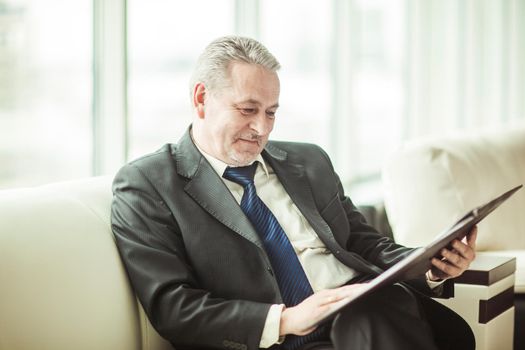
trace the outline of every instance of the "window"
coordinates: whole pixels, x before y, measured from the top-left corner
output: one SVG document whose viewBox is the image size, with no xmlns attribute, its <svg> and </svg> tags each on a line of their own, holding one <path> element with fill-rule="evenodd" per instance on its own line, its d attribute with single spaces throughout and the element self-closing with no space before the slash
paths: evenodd
<svg viewBox="0 0 525 350">
<path fill-rule="evenodd" d="M 24 186 L 98 174 L 113 174 L 124 162 L 153 151 L 168 142 L 177 142 L 193 119 L 188 83 L 196 58 L 210 41 L 220 36 L 238 33 L 259 39 L 282 62 L 280 106 L 272 138 L 317 143 L 328 152 L 345 186 L 364 182 L 379 183 L 381 165 L 390 152 L 407 139 L 437 134 L 460 129 L 522 124 L 525 116 L 523 64 L 525 53 L 524 27 L 520 21 L 525 9 L 524 2 L 426 2 L 395 0 L 198 0 L 192 1 L 140 0 L 0 0 L 0 188 Z"/>
<path fill-rule="evenodd" d="M 209 42 L 220 36 L 233 34 L 234 28 L 234 1 L 199 0 L 182 2 L 155 0 L 150 1 L 128 0 L 128 27 L 129 81 L 128 89 L 130 147 L 129 154 L 130 159 L 152 152 L 168 142 L 176 143 L 191 123 L 192 115 L 189 93 L 189 79 L 194 64 L 198 56 Z"/>
<path fill-rule="evenodd" d="M 307 2 L 299 0 L 282 1 L 276 0 L 261 1 L 260 34 L 261 41 L 276 57 L 280 62 L 282 67 L 279 73 L 281 85 L 280 107 L 277 113 L 275 128 L 272 134 L 272 139 L 277 139 L 316 143 L 322 146 L 325 150 L 329 151 L 332 145 L 330 141 L 332 111 L 331 107 L 332 81 L 330 65 L 331 61 L 332 13 L 331 1 L 314 1 Z"/>
<path fill-rule="evenodd" d="M 351 27 L 351 42 L 345 43 L 351 47 L 351 81 L 349 91 L 352 115 L 346 117 L 352 119 L 352 135 L 356 136 L 354 154 L 349 156 L 354 166 L 351 172 L 353 180 L 359 181 L 379 174 L 384 158 L 390 150 L 394 149 L 401 143 L 404 123 L 405 80 L 404 71 L 405 58 L 404 54 L 405 42 L 403 0 L 378 0 L 372 1 L 360 0 L 355 2 L 349 18 L 354 23 Z"/>
<path fill-rule="evenodd" d="M 91 1 L 85 0 L 74 1 L 60 0 L 33 1 L 4 1 L 0 3 L 0 175 L 0 188 L 30 185 L 71 178 L 91 175 L 92 132 L 91 127 L 92 61 L 92 30 Z"/>
</svg>

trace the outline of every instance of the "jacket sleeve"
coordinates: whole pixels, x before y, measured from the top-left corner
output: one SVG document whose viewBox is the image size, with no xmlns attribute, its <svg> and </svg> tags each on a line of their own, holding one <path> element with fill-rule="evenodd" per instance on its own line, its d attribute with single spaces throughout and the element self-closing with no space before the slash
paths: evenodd
<svg viewBox="0 0 525 350">
<path fill-rule="evenodd" d="M 365 218 L 358 210 L 349 197 L 346 196 L 342 185 L 340 179 L 333 168 L 328 156 L 323 150 L 322 152 L 325 158 L 328 161 L 337 190 L 337 195 L 346 215 L 349 225 L 349 230 L 345 245 L 347 250 L 358 254 L 369 262 L 383 270 L 386 270 L 407 257 L 414 249 L 397 244 L 387 236 L 380 233 L 374 228 L 367 223 Z M 437 288 L 431 289 L 427 282 L 426 277 L 423 273 L 421 276 L 416 276 L 412 279 L 404 282 L 414 289 L 428 296 L 445 298 L 453 295 L 453 280 L 448 280 Z"/>
<path fill-rule="evenodd" d="M 271 305 L 244 300 L 224 300 L 200 288 L 198 278 L 192 268 L 191 257 L 187 256 L 179 226 L 155 187 L 142 172 L 140 168 L 132 164 L 126 166 L 119 171 L 113 183 L 112 228 L 121 257 L 133 288 L 152 324 L 161 335 L 175 345 L 193 347 L 197 349 L 210 348 L 223 348 L 258 349 L 261 336 L 267 314 Z"/>
<path fill-rule="evenodd" d="M 357 252 L 368 261 L 384 270 L 386 270 L 407 257 L 414 249 L 403 246 L 396 243 L 388 237 L 379 233 L 372 227 L 367 224 L 365 219 L 348 197 L 343 194 L 341 198 L 350 224 L 351 232 L 348 239 L 346 248 L 350 251 Z M 436 288 L 431 289 L 427 282 L 426 275 L 422 274 L 404 282 L 414 289 L 428 296 L 446 298 L 453 296 L 453 280 L 448 280 Z"/>
</svg>

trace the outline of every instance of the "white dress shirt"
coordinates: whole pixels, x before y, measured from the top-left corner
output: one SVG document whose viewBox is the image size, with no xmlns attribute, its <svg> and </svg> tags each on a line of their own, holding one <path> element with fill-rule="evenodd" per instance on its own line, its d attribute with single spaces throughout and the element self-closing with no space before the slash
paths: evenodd
<svg viewBox="0 0 525 350">
<path fill-rule="evenodd" d="M 328 289 L 341 286 L 357 275 L 357 272 L 336 259 L 319 238 L 308 222 L 293 202 L 271 167 L 264 160 L 260 154 L 256 160 L 260 163 L 256 171 L 254 179 L 257 194 L 274 215 L 288 237 L 296 253 L 314 292 L 324 289 Z M 266 319 L 260 343 L 260 348 L 267 348 L 279 341 L 280 316 L 284 306 L 276 304 L 271 307 Z M 228 165 L 205 152 L 197 146 L 199 150 L 222 179 L 236 200 L 240 204 L 244 191 L 243 186 L 222 177 Z"/>
</svg>

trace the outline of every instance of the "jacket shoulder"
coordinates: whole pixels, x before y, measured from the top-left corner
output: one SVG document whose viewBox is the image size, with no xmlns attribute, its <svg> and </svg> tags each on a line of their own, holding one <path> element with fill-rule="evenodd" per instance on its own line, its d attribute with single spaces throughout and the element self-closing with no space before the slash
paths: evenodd
<svg viewBox="0 0 525 350">
<path fill-rule="evenodd" d="M 328 165 L 333 169 L 331 161 L 327 153 L 319 146 L 315 144 L 299 142 L 279 141 L 270 141 L 267 147 L 270 152 L 280 151 L 286 153 L 286 156 L 291 160 L 303 164 L 311 164 Z"/>
<path fill-rule="evenodd" d="M 139 157 L 127 163 L 124 167 L 129 166 L 137 167 L 142 169 L 143 168 L 147 168 L 160 162 L 165 162 L 173 159 L 173 156 L 176 150 L 177 146 L 176 144 L 167 143 L 157 150 L 153 152 Z"/>
<path fill-rule="evenodd" d="M 321 155 L 326 156 L 326 152 L 319 146 L 315 144 L 311 143 L 298 142 L 284 141 L 268 141 L 268 149 L 278 149 L 284 151 L 290 155 Z"/>
<path fill-rule="evenodd" d="M 173 144 L 166 144 L 156 151 L 133 160 L 121 167 L 117 173 L 113 182 L 114 186 L 118 183 L 123 181 L 126 183 L 140 183 L 146 179 L 151 183 L 157 183 L 160 181 L 170 181 L 165 179 L 167 174 L 176 174 L 176 163 L 174 157 L 175 151 L 177 146 Z"/>
</svg>

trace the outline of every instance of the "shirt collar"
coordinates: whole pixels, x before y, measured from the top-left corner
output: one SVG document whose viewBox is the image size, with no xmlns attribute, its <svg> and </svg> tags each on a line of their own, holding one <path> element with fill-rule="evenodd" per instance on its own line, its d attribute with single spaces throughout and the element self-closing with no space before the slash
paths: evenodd
<svg viewBox="0 0 525 350">
<path fill-rule="evenodd" d="M 215 171 L 222 177 L 227 167 L 238 167 L 234 165 L 229 165 L 211 155 L 207 153 L 194 141 L 195 145 L 200 152 L 207 160 Z M 253 164 L 253 162 L 258 161 L 261 165 L 264 172 L 267 177 L 269 176 L 269 172 L 266 164 L 261 154 L 259 154 L 256 159 L 248 165 Z"/>
</svg>

